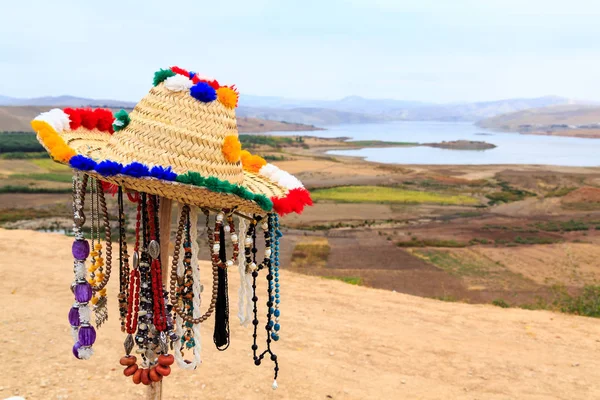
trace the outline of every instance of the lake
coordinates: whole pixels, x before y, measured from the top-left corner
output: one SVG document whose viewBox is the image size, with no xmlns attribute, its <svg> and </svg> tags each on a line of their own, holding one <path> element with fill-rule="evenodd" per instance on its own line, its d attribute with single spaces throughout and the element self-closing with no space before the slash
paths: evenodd
<svg viewBox="0 0 600 400">
<path fill-rule="evenodd" d="M 383 148 L 371 148 L 355 150 L 338 150 L 327 152 L 333 155 L 356 156 L 363 157 L 367 160 L 385 163 L 414 164 L 535 164 L 567 166 L 600 166 L 600 139 L 589 139 L 551 136 L 523 135 L 516 133 L 499 133 L 480 128 L 471 123 L 455 122 L 398 121 L 387 123 L 328 126 L 326 131 L 296 132 L 271 132 L 277 135 L 295 135 L 302 134 L 323 137 L 349 137 L 353 140 L 373 140 L 428 143 L 457 140 L 468 140 L 483 141 L 494 144 L 496 148 L 482 151 L 466 150 L 454 150 L 425 147 Z"/>
</svg>

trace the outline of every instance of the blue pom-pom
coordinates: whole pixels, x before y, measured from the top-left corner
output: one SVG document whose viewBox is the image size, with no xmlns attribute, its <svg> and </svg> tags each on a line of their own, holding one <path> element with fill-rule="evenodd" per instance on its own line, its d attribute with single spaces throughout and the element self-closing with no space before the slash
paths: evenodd
<svg viewBox="0 0 600 400">
<path fill-rule="evenodd" d="M 96 170 L 98 173 L 104 176 L 110 176 L 119 174 L 122 171 L 123 167 L 120 163 L 108 160 L 104 160 L 97 165 Z"/>
<path fill-rule="evenodd" d="M 158 179 L 170 181 L 175 181 L 177 175 L 176 173 L 172 171 L 171 167 L 154 166 L 150 171 L 150 176 L 151 176 Z"/>
<path fill-rule="evenodd" d="M 199 82 L 190 88 L 190 92 L 191 96 L 200 101 L 205 102 L 211 102 L 217 99 L 217 94 L 215 89 L 211 87 L 208 83 L 204 82 Z"/>
<path fill-rule="evenodd" d="M 86 157 L 82 155 L 78 155 L 74 156 L 70 159 L 69 163 L 71 167 L 82 171 L 88 171 L 92 170 L 96 168 L 97 164 L 95 161 L 90 158 Z"/>
<path fill-rule="evenodd" d="M 138 162 L 133 162 L 123 167 L 122 172 L 122 174 L 134 177 L 140 177 L 147 176 L 149 175 L 149 171 L 148 167 Z"/>
</svg>

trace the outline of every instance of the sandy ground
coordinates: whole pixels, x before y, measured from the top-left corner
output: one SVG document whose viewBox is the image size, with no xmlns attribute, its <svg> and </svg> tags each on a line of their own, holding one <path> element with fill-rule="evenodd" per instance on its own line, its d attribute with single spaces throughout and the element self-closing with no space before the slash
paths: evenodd
<svg viewBox="0 0 600 400">
<path fill-rule="evenodd" d="M 251 331 L 232 322 L 232 346 L 225 352 L 217 352 L 210 339 L 209 326 L 203 332 L 203 365 L 195 372 L 175 370 L 164 382 L 165 399 L 188 399 L 201 397 L 215 399 L 600 399 L 600 363 L 596 355 L 599 344 L 600 326 L 597 320 L 545 312 L 448 303 L 283 272 L 282 339 L 276 346 L 281 365 L 278 391 L 271 390 L 271 366 L 254 367 L 250 354 Z M 128 399 L 141 398 L 145 390 L 123 377 L 119 364 L 124 336 L 120 333 L 115 311 L 117 278 L 109 284 L 111 315 L 109 322 L 99 332 L 93 360 L 76 361 L 71 354 L 71 340 L 66 316 L 73 299 L 69 289 L 71 277 L 70 239 L 62 235 L 0 230 L 0 253 L 1 355 L 6 367 L 0 379 L 0 399 L 20 394 L 27 399 Z M 237 288 L 236 273 L 230 273 L 232 292 Z M 232 294 L 231 304 L 235 315 L 236 294 Z"/>
</svg>

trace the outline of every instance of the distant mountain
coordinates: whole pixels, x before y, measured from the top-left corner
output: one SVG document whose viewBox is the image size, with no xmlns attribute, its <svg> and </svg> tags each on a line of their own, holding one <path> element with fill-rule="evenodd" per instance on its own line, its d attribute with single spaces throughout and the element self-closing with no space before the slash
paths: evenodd
<svg viewBox="0 0 600 400">
<path fill-rule="evenodd" d="M 0 96 L 0 106 L 25 106 L 56 107 L 60 106 L 83 107 L 88 106 L 92 107 L 125 108 L 132 108 L 136 104 L 132 102 L 102 99 L 93 99 L 83 98 L 72 96 L 64 95 L 53 97 L 53 96 L 34 98 L 16 98 L 4 96 Z"/>
<path fill-rule="evenodd" d="M 433 103 L 428 103 L 387 99 L 370 99 L 357 96 L 350 96 L 337 100 L 317 100 L 295 99 L 289 99 L 281 97 L 246 95 L 242 95 L 240 98 L 240 106 L 258 108 L 292 109 L 303 108 L 319 108 L 365 114 L 383 114 L 401 108 L 408 109 L 430 105 Z"/>
<path fill-rule="evenodd" d="M 566 105 L 557 105 L 539 108 L 535 108 L 504 114 L 481 120 L 476 124 L 484 128 L 496 130 L 516 132 L 522 132 L 540 130 L 548 130 L 557 128 L 568 129 L 584 129 L 588 126 L 600 125 L 600 107 L 592 105 L 570 104 Z"/>
<path fill-rule="evenodd" d="M 296 108 L 288 109 L 266 108 L 248 107 L 240 106 L 236 111 L 237 115 L 243 117 L 249 117 L 275 121 L 284 121 L 292 123 L 299 123 L 309 125 L 321 126 L 328 125 L 380 122 L 389 119 L 382 115 L 363 114 L 322 108 Z"/>
<path fill-rule="evenodd" d="M 274 121 L 282 121 L 319 126 L 340 124 L 368 123 L 398 120 L 449 121 L 477 121 L 499 115 L 532 108 L 571 104 L 584 104 L 563 97 L 551 96 L 532 98 L 509 99 L 494 101 L 446 104 L 439 104 L 387 99 L 370 99 L 357 96 L 351 96 L 336 100 L 316 100 L 288 99 L 284 97 L 241 95 L 237 114 L 241 117 L 257 118 Z M 29 99 L 19 99 L 0 95 L 0 105 L 13 106 L 30 106 L 47 107 L 70 106 L 90 106 L 114 108 L 131 108 L 136 104 L 127 101 L 90 99 L 64 95 L 56 97 L 44 97 Z"/>
<path fill-rule="evenodd" d="M 461 121 L 476 121 L 498 115 L 522 110 L 526 109 L 573 103 L 570 99 L 554 96 L 547 96 L 543 97 L 526 99 L 510 99 L 494 101 L 440 105 L 419 107 L 411 109 L 399 109 L 389 113 L 388 116 L 394 119 L 407 120 Z"/>
</svg>

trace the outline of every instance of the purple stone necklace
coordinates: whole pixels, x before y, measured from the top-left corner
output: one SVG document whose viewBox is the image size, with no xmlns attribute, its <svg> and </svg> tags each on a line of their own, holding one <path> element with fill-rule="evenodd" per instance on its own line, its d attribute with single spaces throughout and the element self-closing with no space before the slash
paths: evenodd
<svg viewBox="0 0 600 400">
<path fill-rule="evenodd" d="M 86 220 L 84 212 L 84 202 L 88 179 L 88 175 L 81 176 L 79 172 L 76 172 L 73 177 L 73 211 L 74 215 L 73 232 L 75 239 L 72 246 L 72 252 L 74 259 L 74 279 L 71 287 L 75 297 L 75 301 L 69 312 L 68 317 L 75 343 L 73 347 L 73 355 L 79 359 L 88 359 L 92 356 L 93 352 L 92 346 L 96 338 L 96 332 L 94 328 L 90 323 L 91 312 L 89 304 L 93 294 L 92 286 L 86 281 L 86 260 L 90 252 L 89 242 L 85 239 L 82 228 Z"/>
</svg>

